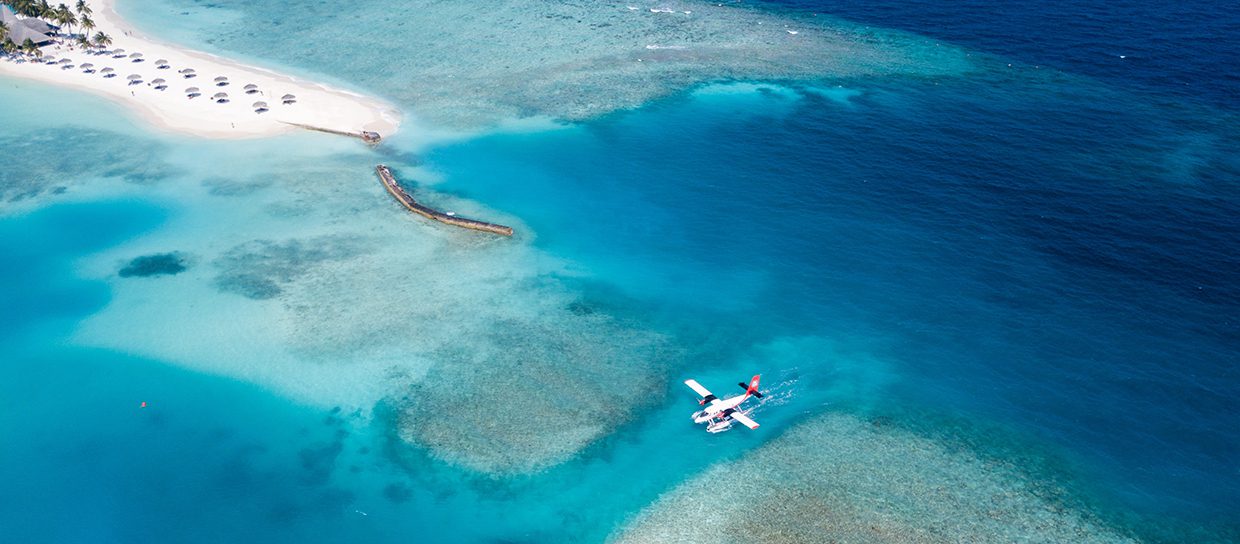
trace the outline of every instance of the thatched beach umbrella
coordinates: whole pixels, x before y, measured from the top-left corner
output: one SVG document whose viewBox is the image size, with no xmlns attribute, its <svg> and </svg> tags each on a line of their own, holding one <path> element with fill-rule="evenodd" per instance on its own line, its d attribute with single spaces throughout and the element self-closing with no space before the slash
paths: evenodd
<svg viewBox="0 0 1240 544">
<path fill-rule="evenodd" d="M 216 94 L 211 98 L 218 103 L 228 102 L 228 94 L 221 92 Z"/>
<path fill-rule="evenodd" d="M 293 104 L 296 100 L 296 96 L 292 94 L 286 94 L 281 97 L 282 102 L 285 104 Z"/>
<path fill-rule="evenodd" d="M 252 107 L 255 109 L 256 113 L 261 113 L 268 110 L 268 104 L 263 101 L 259 101 L 252 104 Z"/>
<path fill-rule="evenodd" d="M 135 52 L 130 55 L 129 56 L 132 62 L 142 62 L 143 60 L 143 54 L 139 52 Z"/>
<path fill-rule="evenodd" d="M 199 88 L 195 87 L 191 87 L 186 89 L 187 97 L 191 99 L 201 95 Z"/>
<path fill-rule="evenodd" d="M 165 59 L 159 59 L 155 61 L 156 69 L 165 69 L 170 68 L 169 62 Z"/>
<path fill-rule="evenodd" d="M 138 74 L 132 74 L 127 77 L 130 85 L 137 84 L 142 82 L 142 76 Z"/>
<path fill-rule="evenodd" d="M 72 62 L 72 60 L 66 57 L 67 58 L 63 58 L 59 59 L 58 63 L 61 64 L 68 64 Z"/>
<path fill-rule="evenodd" d="M 213 79 L 217 86 L 224 86 L 228 85 L 228 78 L 225 76 L 219 76 Z"/>
<path fill-rule="evenodd" d="M 105 67 L 100 71 L 101 75 L 106 78 L 115 77 L 114 69 L 110 67 Z"/>
<path fill-rule="evenodd" d="M 244 86 L 244 89 L 247 94 L 253 94 L 258 92 L 258 86 L 252 83 Z"/>
<path fill-rule="evenodd" d="M 118 48 L 111 51 L 111 55 L 115 58 L 121 58 L 125 56 L 126 50 L 122 48 Z"/>
<path fill-rule="evenodd" d="M 78 67 L 82 69 L 84 73 L 90 73 L 94 71 L 93 68 L 94 67 L 93 63 L 83 63 Z"/>
<path fill-rule="evenodd" d="M 166 80 L 160 78 L 156 78 L 149 83 L 156 89 L 161 91 L 167 88 Z"/>
<path fill-rule="evenodd" d="M 186 69 L 179 70 L 178 73 L 185 74 L 191 74 L 196 72 L 196 70 L 192 68 L 184 68 Z"/>
</svg>

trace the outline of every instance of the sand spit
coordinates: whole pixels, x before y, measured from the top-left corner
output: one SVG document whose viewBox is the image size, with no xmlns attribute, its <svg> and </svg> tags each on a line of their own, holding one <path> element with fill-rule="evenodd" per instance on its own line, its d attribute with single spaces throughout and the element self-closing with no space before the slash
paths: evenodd
<svg viewBox="0 0 1240 544">
<path fill-rule="evenodd" d="M 111 36 L 114 42 L 105 51 L 125 50 L 116 54 L 100 54 L 98 49 L 92 51 L 66 43 L 42 47 L 42 52 L 58 63 L 29 62 L 11 58 L 0 60 L 0 75 L 27 78 L 99 94 L 126 105 L 160 128 L 212 138 L 242 138 L 266 136 L 298 130 L 289 122 L 347 132 L 374 131 L 386 136 L 397 131 L 401 116 L 395 108 L 372 98 L 237 63 L 220 57 L 167 44 L 140 34 L 116 14 L 113 0 L 89 0 L 97 30 Z M 191 78 L 181 71 L 194 69 Z M 187 90 L 191 88 L 199 89 L 194 97 Z M 213 98 L 219 93 L 226 93 L 227 98 Z M 226 82 L 214 81 L 219 77 L 227 78 Z"/>
<path fill-rule="evenodd" d="M 725 541 L 730 538 L 754 542 L 808 543 L 813 542 L 886 543 L 975 542 L 1115 543 L 1134 542 L 1081 512 L 1072 511 L 1052 499 L 1059 490 L 1020 473 L 1012 467 L 978 458 L 905 431 L 838 414 L 809 421 L 738 461 L 719 464 L 662 496 L 610 540 L 617 543 Z"/>
</svg>

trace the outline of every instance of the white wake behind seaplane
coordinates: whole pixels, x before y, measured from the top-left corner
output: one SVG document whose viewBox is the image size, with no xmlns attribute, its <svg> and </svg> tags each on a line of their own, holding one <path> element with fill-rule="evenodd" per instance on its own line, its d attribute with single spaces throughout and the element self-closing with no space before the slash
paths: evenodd
<svg viewBox="0 0 1240 544">
<path fill-rule="evenodd" d="M 720 399 L 693 379 L 688 379 L 684 383 L 702 397 L 698 404 L 705 406 L 703 410 L 696 412 L 691 416 L 696 424 L 707 423 L 707 432 L 712 433 L 722 432 L 730 429 L 733 421 L 738 421 L 751 429 L 757 429 L 760 425 L 747 416 L 748 411 L 742 411 L 740 407 L 751 395 L 760 398 L 764 397 L 758 390 L 760 375 L 754 375 L 749 384 L 738 382 L 739 386 L 746 389 L 745 394 L 735 396 L 725 399 Z"/>
</svg>

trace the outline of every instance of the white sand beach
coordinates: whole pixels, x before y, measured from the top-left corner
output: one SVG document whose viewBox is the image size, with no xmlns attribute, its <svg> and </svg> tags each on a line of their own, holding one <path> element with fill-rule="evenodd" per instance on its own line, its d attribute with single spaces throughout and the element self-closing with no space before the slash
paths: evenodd
<svg viewBox="0 0 1240 544">
<path fill-rule="evenodd" d="M 173 131 L 214 138 L 252 138 L 299 130 L 292 123 L 352 133 L 371 131 L 387 137 L 397 130 L 402 116 L 395 107 L 376 99 L 235 62 L 221 57 L 160 42 L 136 31 L 115 13 L 114 0 L 89 0 L 97 32 L 104 32 L 114 40 L 107 48 L 84 49 L 65 37 L 40 49 L 58 63 L 19 61 L 17 57 L 0 58 L 0 75 L 27 78 L 97 93 L 113 99 L 140 113 L 153 124 Z M 189 97 L 189 88 L 198 88 L 197 96 Z M 216 93 L 226 93 L 227 98 L 215 99 Z M 181 72 L 193 68 L 193 76 Z M 219 77 L 227 77 L 227 82 L 216 82 Z M 261 112 L 255 104 L 266 103 Z"/>
</svg>

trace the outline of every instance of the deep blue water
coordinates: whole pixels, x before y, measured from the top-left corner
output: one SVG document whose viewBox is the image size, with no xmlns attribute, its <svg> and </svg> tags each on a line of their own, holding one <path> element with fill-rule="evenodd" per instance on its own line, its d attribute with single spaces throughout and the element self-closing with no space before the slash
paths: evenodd
<svg viewBox="0 0 1240 544">
<path fill-rule="evenodd" d="M 1193 519 L 1231 522 L 1240 487 L 1231 462 L 1240 447 L 1232 428 L 1240 411 L 1236 371 L 1240 266 L 1240 207 L 1235 198 L 1235 157 L 1214 146 L 1186 170 L 1176 163 L 1177 146 L 1237 137 L 1232 127 L 1205 124 L 1206 132 L 1188 135 L 1165 127 L 1182 122 L 1118 96 L 1100 104 L 1095 88 L 1083 93 L 1025 89 L 998 96 L 987 81 L 893 89 L 870 88 L 847 107 L 808 92 L 802 99 L 760 95 L 740 104 L 667 102 L 575 132 L 490 138 L 434 153 L 430 159 L 451 174 L 447 187 L 522 216 L 545 234 L 542 244 L 593 263 L 606 279 L 664 304 L 722 313 L 711 323 L 758 337 L 802 334 L 879 339 L 867 344 L 912 376 L 898 388 L 900 400 L 1011 423 L 1089 457 L 1101 493 L 1151 514 L 1171 512 Z"/>
<path fill-rule="evenodd" d="M 1178 102 L 1199 102 L 1234 110 L 1240 99 L 1240 74 L 1233 67 L 1240 63 L 1240 11 L 1235 4 L 1226 0 L 1174 3 L 1145 0 L 1058 2 L 1051 0 L 1020 2 L 1009 0 L 972 0 L 946 3 L 927 0 L 894 0 L 879 2 L 856 2 L 829 0 L 764 0 L 760 2 L 806 13 L 825 13 L 880 27 L 903 29 L 991 53 L 1021 64 L 1048 66 L 1093 77 L 1121 86 Z"/>
<path fill-rule="evenodd" d="M 709 347 L 691 371 L 750 363 L 769 375 L 801 374 L 806 384 L 829 382 L 840 352 L 808 350 L 762 360 L 752 347 L 784 337 L 825 338 L 893 366 L 898 380 L 868 408 L 911 417 L 977 419 L 1042 444 L 1049 455 L 1062 456 L 1076 488 L 1112 517 L 1134 514 L 1145 535 L 1186 542 L 1195 528 L 1222 540 L 1238 538 L 1240 382 L 1240 144 L 1236 107 L 1236 62 L 1237 9 L 1226 4 L 851 2 L 781 3 L 782 7 L 932 35 L 1018 64 L 957 80 L 840 81 L 857 93 L 846 100 L 814 86 L 726 96 L 679 96 L 560 131 L 486 137 L 433 150 L 414 159 L 445 176 L 434 189 L 465 196 L 519 217 L 538 234 L 536 245 L 589 270 L 582 291 L 611 305 L 629 304 L 643 321 Z M 122 202 L 58 206 L 0 222 L 0 354 L 4 359 L 0 434 L 22 438 L 0 449 L 0 474 L 10 483 L 0 495 L 0 517 L 17 541 L 85 541 L 283 539 L 400 541 L 415 532 L 444 539 L 597 537 L 682 477 L 718 458 L 760 445 L 770 435 L 729 436 L 721 452 L 662 417 L 681 414 L 676 396 L 647 415 L 649 436 L 676 436 L 670 461 L 638 486 L 623 475 L 662 445 L 635 432 L 588 450 L 584 458 L 512 487 L 477 481 L 418 459 L 412 481 L 389 461 L 367 461 L 382 451 L 383 435 L 343 438 L 331 414 L 291 404 L 256 388 L 167 368 L 163 363 L 64 345 L 73 322 L 108 304 L 107 287 L 74 277 L 74 260 L 158 228 L 168 211 L 146 203 Z M 623 488 L 627 495 L 564 521 L 574 502 Z M 772 435 L 796 422 L 796 414 L 775 412 L 763 421 Z M 412 485 L 412 499 L 386 500 L 382 491 L 394 482 Z M 353 510 L 384 511 L 387 525 L 364 524 Z M 848 411 L 867 398 L 817 398 Z M 517 503 L 525 516 L 504 516 Z"/>
</svg>

